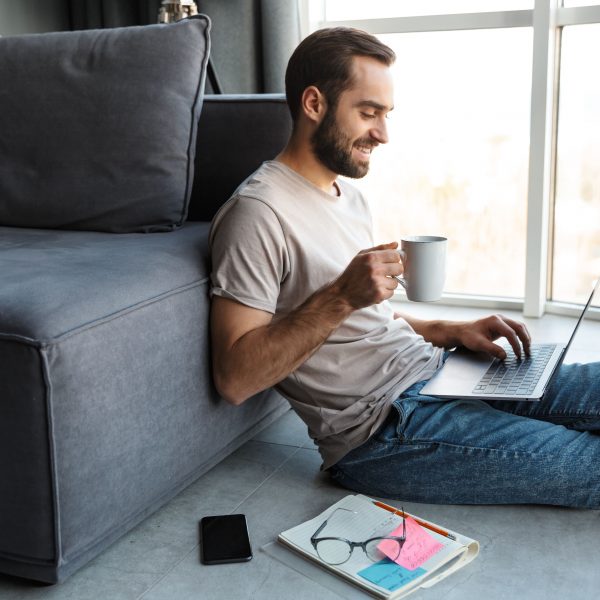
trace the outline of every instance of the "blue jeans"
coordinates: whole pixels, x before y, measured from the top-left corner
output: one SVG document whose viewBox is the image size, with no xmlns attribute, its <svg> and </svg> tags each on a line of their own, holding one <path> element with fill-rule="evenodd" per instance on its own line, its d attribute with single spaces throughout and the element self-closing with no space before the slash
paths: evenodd
<svg viewBox="0 0 600 600">
<path fill-rule="evenodd" d="M 394 401 L 390 416 L 378 431 L 365 443 L 352 451 L 330 469 L 332 477 L 343 486 L 364 494 L 426 503 L 461 504 L 535 503 L 600 509 L 600 363 L 562 365 L 543 399 L 538 402 L 523 402 L 468 400 L 443 400 L 419 394 L 425 382 L 415 384 Z"/>
</svg>

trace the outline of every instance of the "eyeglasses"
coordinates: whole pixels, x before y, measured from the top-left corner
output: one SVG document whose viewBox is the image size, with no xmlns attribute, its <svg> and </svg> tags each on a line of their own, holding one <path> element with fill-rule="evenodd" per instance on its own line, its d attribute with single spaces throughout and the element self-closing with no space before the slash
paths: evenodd
<svg viewBox="0 0 600 600">
<path fill-rule="evenodd" d="M 377 562 L 385 558 L 396 560 L 399 556 L 406 538 L 406 528 L 403 508 L 402 512 L 402 525 L 403 529 L 402 536 L 390 536 L 374 537 L 361 542 L 355 542 L 339 537 L 318 537 L 319 533 L 325 528 L 328 522 L 339 509 L 350 512 L 355 512 L 341 507 L 334 510 L 331 514 L 320 526 L 311 537 L 310 541 L 320 559 L 331 565 L 339 565 L 347 562 L 355 547 L 360 547 L 371 561 Z M 389 554 L 385 554 L 377 548 L 382 541 L 387 541 L 386 546 Z"/>
</svg>

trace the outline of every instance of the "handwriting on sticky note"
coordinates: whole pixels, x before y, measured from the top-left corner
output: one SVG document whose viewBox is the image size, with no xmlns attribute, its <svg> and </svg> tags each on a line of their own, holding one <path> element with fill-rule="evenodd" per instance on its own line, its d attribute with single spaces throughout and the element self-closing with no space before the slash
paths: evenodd
<svg viewBox="0 0 600 600">
<path fill-rule="evenodd" d="M 406 540 L 398 557 L 395 556 L 394 546 L 393 542 L 384 540 L 377 546 L 380 551 L 400 565 L 412 571 L 421 565 L 443 548 L 443 545 L 410 517 L 408 515 L 405 520 L 406 522 Z M 401 536 L 403 531 L 402 526 L 400 526 L 392 532 L 389 536 Z"/>
<path fill-rule="evenodd" d="M 388 590 L 393 591 L 400 588 L 426 573 L 424 569 L 418 568 L 412 571 L 406 569 L 393 562 L 384 559 L 358 572 L 360 576 L 375 584 Z"/>
</svg>

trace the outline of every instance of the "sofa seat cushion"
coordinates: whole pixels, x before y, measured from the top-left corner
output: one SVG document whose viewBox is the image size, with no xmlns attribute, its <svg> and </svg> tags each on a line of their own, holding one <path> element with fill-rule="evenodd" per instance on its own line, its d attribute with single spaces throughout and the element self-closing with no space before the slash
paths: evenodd
<svg viewBox="0 0 600 600">
<path fill-rule="evenodd" d="M 22 338 L 45 344 L 110 319 L 125 311 L 132 310 L 167 295 L 208 280 L 208 268 L 206 262 L 208 223 L 187 223 L 177 231 L 152 234 L 121 234 L 12 228 L 0 227 L 0 270 L 3 276 L 0 291 L 0 336 Z"/>
<path fill-rule="evenodd" d="M 210 22 L 207 17 L 199 16 L 173 24 L 0 37 L 0 225 L 38 228 L 127 232 L 165 231 L 180 226 L 185 220 L 192 186 L 197 127 L 202 104 L 206 68 L 210 46 L 209 37 Z"/>
</svg>

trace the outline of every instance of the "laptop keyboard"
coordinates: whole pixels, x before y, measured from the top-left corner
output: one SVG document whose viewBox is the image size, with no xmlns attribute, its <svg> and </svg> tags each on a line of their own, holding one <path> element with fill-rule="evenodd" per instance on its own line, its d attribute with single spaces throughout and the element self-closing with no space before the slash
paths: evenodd
<svg viewBox="0 0 600 600">
<path fill-rule="evenodd" d="M 472 391 L 476 394 L 495 394 L 511 396 L 516 395 L 524 395 L 532 393 L 552 355 L 556 346 L 555 344 L 539 344 L 531 347 L 531 355 L 518 359 L 512 350 L 507 351 L 508 357 L 503 361 L 496 358 L 477 385 Z"/>
</svg>

